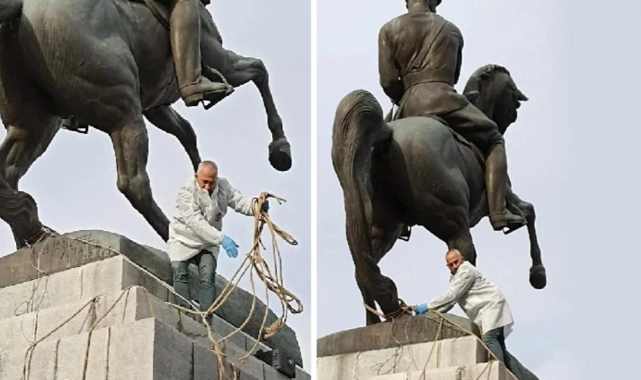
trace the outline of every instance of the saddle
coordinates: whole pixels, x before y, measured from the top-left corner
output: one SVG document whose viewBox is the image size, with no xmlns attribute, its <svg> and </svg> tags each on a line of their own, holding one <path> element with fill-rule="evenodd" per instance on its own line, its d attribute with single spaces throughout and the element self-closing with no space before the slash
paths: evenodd
<svg viewBox="0 0 641 380">
<path fill-rule="evenodd" d="M 436 115 L 432 115 L 430 116 L 426 116 L 435 120 L 448 127 L 448 129 L 454 138 L 455 140 L 471 149 L 477 160 L 483 169 L 485 168 L 486 161 L 484 156 L 478 147 L 470 142 L 451 128 L 450 128 L 448 123 L 442 118 Z M 395 111 L 395 105 L 392 105 L 392 108 L 385 117 L 386 122 L 394 121 L 399 119 L 398 116 L 400 113 L 400 107 Z"/>
<path fill-rule="evenodd" d="M 471 143 L 461 135 L 456 132 L 448 126 L 448 129 L 455 139 L 460 143 L 466 146 L 471 149 L 477 159 L 478 163 L 480 164 L 483 169 L 485 169 L 486 160 L 483 154 L 479 148 L 475 145 Z M 445 125 L 448 125 L 444 120 L 436 116 L 435 119 L 436 119 Z"/>
</svg>

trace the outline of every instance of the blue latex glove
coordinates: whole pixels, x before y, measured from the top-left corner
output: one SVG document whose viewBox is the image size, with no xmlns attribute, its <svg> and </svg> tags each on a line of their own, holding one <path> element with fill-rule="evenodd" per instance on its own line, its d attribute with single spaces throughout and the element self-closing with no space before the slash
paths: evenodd
<svg viewBox="0 0 641 380">
<path fill-rule="evenodd" d="M 237 257 L 238 253 L 238 249 L 237 251 L 238 246 L 233 239 L 225 235 L 224 235 L 221 242 L 222 247 L 224 248 L 229 257 L 233 258 Z"/>
<path fill-rule="evenodd" d="M 428 308 L 426 303 L 424 303 L 419 305 L 418 305 L 415 310 L 415 312 L 417 315 L 424 314 L 428 312 Z"/>
<path fill-rule="evenodd" d="M 266 213 L 268 212 L 269 208 L 269 202 L 270 201 L 266 200 L 265 201 L 262 205 L 262 206 L 261 210 Z"/>
</svg>

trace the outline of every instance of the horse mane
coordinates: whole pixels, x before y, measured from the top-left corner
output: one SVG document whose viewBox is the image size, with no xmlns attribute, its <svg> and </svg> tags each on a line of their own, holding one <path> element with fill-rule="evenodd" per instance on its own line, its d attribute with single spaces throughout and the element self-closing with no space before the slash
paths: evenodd
<svg viewBox="0 0 641 380">
<path fill-rule="evenodd" d="M 467 97 L 474 103 L 478 100 L 483 88 L 499 74 L 505 74 L 511 78 L 511 75 L 508 69 L 498 64 L 487 64 L 476 70 L 469 78 L 463 91 L 463 94 Z"/>
<path fill-rule="evenodd" d="M 496 64 L 488 64 L 481 67 L 475 71 L 472 75 L 478 77 L 479 80 L 486 80 L 492 76 L 498 73 L 502 73 L 510 75 L 509 70 L 503 66 Z"/>
</svg>

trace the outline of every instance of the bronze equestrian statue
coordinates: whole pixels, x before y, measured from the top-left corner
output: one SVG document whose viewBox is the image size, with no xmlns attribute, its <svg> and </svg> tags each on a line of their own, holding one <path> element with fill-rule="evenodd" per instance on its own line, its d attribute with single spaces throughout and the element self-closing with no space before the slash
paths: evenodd
<svg viewBox="0 0 641 380">
<path fill-rule="evenodd" d="M 380 83 L 384 91 L 398 107 L 396 118 L 415 116 L 437 116 L 459 134 L 482 150 L 486 158 L 485 177 L 489 207 L 489 219 L 494 230 L 515 230 L 526 224 L 522 216 L 511 214 L 505 205 L 505 192 L 507 180 L 507 162 L 504 145 L 504 139 L 495 123 L 454 89 L 454 85 L 458 83 L 462 62 L 463 37 L 458 27 L 434 12 L 441 0 L 406 0 L 408 13 L 395 18 L 384 25 L 379 32 L 379 63 Z"/>
<path fill-rule="evenodd" d="M 171 105 L 182 97 L 188 103 L 200 101 L 197 93 L 215 104 L 225 92 L 211 95 L 211 88 L 199 75 L 198 64 L 202 65 L 202 75 L 212 77 L 218 73 L 219 82 L 237 87 L 251 81 L 256 85 L 262 97 L 272 138 L 269 148 L 269 162 L 278 171 L 288 171 L 292 164 L 290 148 L 270 90 L 267 69 L 260 59 L 241 56 L 223 47 L 222 39 L 210 14 L 202 3 L 197 3 L 201 36 L 195 36 L 193 4 L 179 5 L 171 13 L 168 6 L 151 0 L 75 1 L 72 10 L 67 2 L 59 0 L 0 0 L 0 115 L 7 130 L 6 136 L 0 147 L 0 176 L 16 191 L 19 180 L 46 150 L 60 128 L 62 119 L 73 119 L 77 125 L 89 125 L 108 134 L 113 144 L 117 166 L 117 187 L 163 239 L 167 239 L 169 221 L 154 200 L 147 171 L 148 141 L 144 117 L 156 126 L 176 136 L 188 152 L 192 163 L 199 161 L 193 131 L 189 123 L 172 109 Z M 199 39 L 202 56 L 201 63 L 193 43 Z M 193 87 L 183 87 L 193 81 L 201 84 Z M 187 17 L 176 22 L 175 18 Z"/>
<path fill-rule="evenodd" d="M 539 290 L 546 286 L 546 275 L 536 234 L 534 207 L 517 196 L 512 190 L 505 169 L 502 135 L 517 118 L 517 110 L 527 98 L 518 88 L 507 69 L 498 65 L 487 65 L 478 69 L 469 79 L 462 95 L 457 95 L 453 87 L 459 76 L 462 39 L 456 28 L 430 13 L 440 1 L 408 0 L 408 14 L 395 19 L 382 28 L 380 35 L 381 84 L 399 108 L 394 121 L 386 122 L 379 102 L 366 90 L 353 91 L 342 99 L 337 108 L 333 128 L 332 162 L 344 193 L 347 241 L 356 267 L 356 280 L 366 305 L 375 310 L 377 303 L 387 317 L 402 315 L 396 287 L 393 281 L 381 273 L 378 264 L 403 233 L 405 226 L 421 225 L 452 248 L 458 249 L 472 264 L 476 265 L 476 254 L 470 230 L 486 216 L 494 215 L 494 227 L 518 228 L 520 219 L 525 220 L 530 239 L 531 266 L 529 283 Z M 490 167 L 490 190 L 486 191 L 486 147 L 492 147 Z M 380 318 L 374 313 L 366 311 L 367 325 L 380 322 Z M 418 46 L 420 51 L 404 51 L 396 46 Z M 479 148 L 469 140 L 487 142 Z M 435 24 L 441 32 L 426 31 Z"/>
</svg>

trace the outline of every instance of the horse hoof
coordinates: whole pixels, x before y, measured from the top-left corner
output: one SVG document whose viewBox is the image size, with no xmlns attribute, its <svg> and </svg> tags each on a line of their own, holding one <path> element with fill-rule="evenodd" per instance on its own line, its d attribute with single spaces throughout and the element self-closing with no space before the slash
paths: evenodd
<svg viewBox="0 0 641 380">
<path fill-rule="evenodd" d="M 543 265 L 537 265 L 530 268 L 530 283 L 532 287 L 539 290 L 545 288 L 547 282 L 546 277 L 546 273 L 545 269 Z"/>
<path fill-rule="evenodd" d="M 277 170 L 282 172 L 287 171 L 291 168 L 292 164 L 291 152 L 290 145 L 285 137 L 277 140 L 270 143 L 269 148 L 269 161 L 273 168 Z"/>
</svg>

